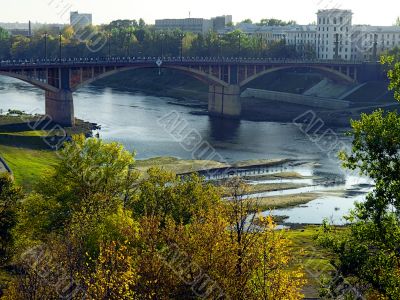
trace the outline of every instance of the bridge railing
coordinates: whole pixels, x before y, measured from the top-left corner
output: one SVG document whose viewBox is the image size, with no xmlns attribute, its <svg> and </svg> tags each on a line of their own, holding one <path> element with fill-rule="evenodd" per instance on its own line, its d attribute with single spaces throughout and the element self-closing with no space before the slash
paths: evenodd
<svg viewBox="0 0 400 300">
<path fill-rule="evenodd" d="M 213 63 L 226 64 L 232 63 L 249 64 L 275 64 L 333 64 L 337 65 L 362 64 L 377 64 L 380 62 L 372 61 L 359 61 L 353 60 L 349 61 L 343 60 L 329 60 L 307 59 L 268 58 L 240 57 L 107 57 L 87 58 L 84 57 L 80 58 L 52 59 L 10 60 L 0 61 L 0 67 L 36 67 L 60 65 L 60 64 L 69 66 L 91 64 L 99 64 L 103 65 L 108 64 L 112 65 L 119 64 L 140 64 L 159 63 L 161 66 L 163 63 L 186 64 L 209 64 Z"/>
</svg>

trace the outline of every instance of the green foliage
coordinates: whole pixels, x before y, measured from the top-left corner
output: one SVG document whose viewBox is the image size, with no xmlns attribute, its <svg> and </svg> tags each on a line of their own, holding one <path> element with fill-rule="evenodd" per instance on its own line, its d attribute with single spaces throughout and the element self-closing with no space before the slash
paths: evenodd
<svg viewBox="0 0 400 300">
<path fill-rule="evenodd" d="M 370 114 L 361 114 L 361 120 L 352 122 L 352 134 L 353 138 L 352 153 L 341 153 L 341 158 L 344 163 L 344 167 L 353 170 L 359 170 L 364 175 L 369 177 L 375 181 L 375 188 L 373 192 L 367 196 L 367 200 L 358 210 L 358 217 L 365 219 L 369 218 L 378 224 L 385 215 L 388 209 L 393 205 L 396 209 L 400 208 L 400 196 L 399 192 L 400 186 L 400 174 L 398 171 L 400 167 L 400 159 L 399 155 L 400 145 L 400 118 L 396 112 L 389 112 L 385 114 L 382 110 L 378 110 Z"/>
<path fill-rule="evenodd" d="M 109 214 L 117 211 L 119 206 L 123 206 L 132 198 L 132 190 L 138 175 L 132 168 L 134 161 L 134 156 L 117 143 L 107 144 L 97 139 L 85 139 L 84 135 L 74 136 L 72 142 L 66 144 L 59 154 L 60 160 L 53 173 L 44 177 L 37 186 L 37 194 L 34 194 L 25 201 L 24 212 L 24 223 L 29 227 L 30 223 L 42 223 L 42 226 L 35 226 L 35 230 L 42 229 L 42 234 L 46 234 L 50 231 L 62 230 L 73 218 L 73 212 L 82 212 L 86 215 L 96 216 Z M 39 206 L 43 210 L 39 216 L 36 212 Z M 29 232 L 29 228 L 22 228 L 24 232 Z"/>
<path fill-rule="evenodd" d="M 21 200 L 22 196 L 20 188 L 16 187 L 10 175 L 4 173 L 0 175 L 0 265 L 2 265 L 9 260 L 12 252 L 13 242 L 12 230 L 17 222 L 17 210 L 18 202 Z"/>
<path fill-rule="evenodd" d="M 289 249 L 290 244 L 283 232 L 275 233 L 272 218 L 258 218 L 257 204 L 242 198 L 244 184 L 238 180 L 232 181 L 232 200 L 223 203 L 217 190 L 197 176 L 181 177 L 158 168 L 152 168 L 141 178 L 133 171 L 134 156 L 115 143 L 108 144 L 96 139 L 86 139 L 82 136 L 76 136 L 60 151 L 60 160 L 53 173 L 46 176 L 37 187 L 36 192 L 28 195 L 21 204 L 18 215 L 18 224 L 13 233 L 17 240 L 14 260 L 16 273 L 4 299 L 50 299 L 60 293 L 60 286 L 80 287 L 70 299 L 94 298 L 99 299 L 194 299 L 201 298 L 216 299 L 220 297 L 235 299 L 264 299 L 273 300 L 300 299 L 304 275 L 301 268 L 290 266 L 293 259 Z"/>
<path fill-rule="evenodd" d="M 149 56 L 160 56 L 161 52 L 165 56 L 180 57 L 180 52 L 182 31 L 178 30 L 156 31 L 154 26 L 146 25 L 143 19 L 137 20 L 116 20 L 107 25 L 95 26 L 89 26 L 79 32 L 75 32 L 73 27 L 67 25 L 62 31 L 63 57 L 107 57 L 109 53 L 113 56 L 134 56 L 138 57 Z M 47 35 L 47 57 L 54 59 L 58 58 L 59 41 L 58 32 L 53 32 L 49 28 L 43 27 L 35 32 L 32 37 L 16 36 L 9 37 L 4 35 L 4 39 L 0 39 L 0 58 L 7 59 L 37 59 L 44 58 L 45 52 L 44 40 Z M 239 43 L 236 31 L 220 38 L 217 33 L 211 31 L 204 35 L 189 33 L 185 33 L 183 40 L 183 56 L 239 56 Z M 259 56 L 287 58 L 293 58 L 293 48 L 282 44 L 277 48 L 275 42 L 270 45 L 265 41 L 261 42 L 259 36 L 249 36 L 242 33 L 241 55 L 255 57 Z M 295 23 L 291 21 L 286 22 L 269 18 L 258 25 L 281 26 Z M 93 49 L 104 46 L 94 52 L 90 51 L 87 46 Z M 295 57 L 300 57 L 300 53 L 294 52 Z M 252 23 L 252 20 L 244 20 L 245 23 Z"/>
<path fill-rule="evenodd" d="M 277 19 L 262 19 L 258 25 L 265 26 L 280 26 L 295 25 L 296 23 L 296 21 L 288 21 L 288 22 Z"/>
<path fill-rule="evenodd" d="M 8 30 L 7 32 L 4 28 L 0 27 L 0 41 L 1 41 L 5 40 L 9 38 L 9 35 Z"/>
<path fill-rule="evenodd" d="M 394 91 L 395 97 L 399 102 L 400 100 L 400 51 L 399 47 L 394 49 L 388 53 L 390 55 L 382 57 L 381 61 L 384 64 L 389 68 L 388 75 L 388 77 L 390 81 L 389 86 L 389 90 L 390 90 Z"/>
<path fill-rule="evenodd" d="M 239 23 L 244 24 L 253 24 L 253 21 L 250 19 L 246 19 L 241 22 Z"/>
<path fill-rule="evenodd" d="M 187 225 L 195 213 L 200 210 L 208 210 L 219 202 L 219 194 L 213 186 L 204 183 L 200 177 L 194 175 L 189 178 L 181 178 L 172 173 L 156 168 L 152 168 L 147 171 L 147 175 L 144 180 L 140 183 L 138 199 L 132 205 L 133 210 L 137 216 L 161 216 L 163 223 L 168 217 L 172 217 L 177 223 L 182 222 Z"/>
<path fill-rule="evenodd" d="M 399 274 L 400 260 L 399 246 L 400 242 L 400 147 L 400 116 L 395 112 L 385 112 L 381 109 L 370 114 L 362 114 L 360 121 L 352 121 L 352 130 L 351 135 L 353 139 L 351 153 L 341 152 L 340 157 L 345 168 L 356 171 L 372 179 L 375 185 L 373 191 L 368 194 L 365 202 L 357 204 L 355 209 L 348 218 L 351 224 L 347 230 L 337 233 L 335 229 L 325 224 L 319 237 L 320 243 L 331 250 L 335 255 L 333 263 L 337 270 L 337 274 L 324 291 L 324 295 L 330 294 L 331 297 L 335 298 L 342 295 L 337 294 L 340 285 L 349 284 L 350 288 L 340 291 L 348 297 L 356 297 L 360 293 L 371 299 L 400 299 L 400 278 Z M 400 66 L 395 55 L 382 58 L 382 62 L 388 64 L 391 69 L 388 73 L 390 81 L 390 89 L 396 90 L 396 99 L 400 100 L 400 83 L 399 79 L 400 71 Z"/>
</svg>

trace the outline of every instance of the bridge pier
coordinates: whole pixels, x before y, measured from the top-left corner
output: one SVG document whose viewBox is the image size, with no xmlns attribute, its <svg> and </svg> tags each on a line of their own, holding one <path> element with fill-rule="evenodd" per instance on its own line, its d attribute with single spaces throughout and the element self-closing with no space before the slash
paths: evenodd
<svg viewBox="0 0 400 300">
<path fill-rule="evenodd" d="M 210 115 L 228 117 L 235 118 L 239 118 L 241 114 L 240 89 L 240 85 L 230 85 L 226 87 L 218 85 L 210 85 L 209 90 L 208 111 Z"/>
<path fill-rule="evenodd" d="M 63 126 L 71 127 L 75 125 L 73 98 L 72 92 L 68 90 L 61 90 L 57 92 L 46 91 L 45 98 L 45 111 L 47 116 L 54 122 Z"/>
</svg>

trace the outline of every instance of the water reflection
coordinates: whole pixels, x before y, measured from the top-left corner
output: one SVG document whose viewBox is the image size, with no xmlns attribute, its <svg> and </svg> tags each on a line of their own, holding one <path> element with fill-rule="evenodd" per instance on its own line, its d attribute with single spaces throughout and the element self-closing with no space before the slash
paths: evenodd
<svg viewBox="0 0 400 300">
<path fill-rule="evenodd" d="M 241 121 L 236 119 L 225 119 L 213 117 L 209 117 L 209 131 L 208 135 L 211 139 L 221 141 L 233 141 L 237 139 L 238 133 L 238 132 L 240 128 Z"/>
</svg>

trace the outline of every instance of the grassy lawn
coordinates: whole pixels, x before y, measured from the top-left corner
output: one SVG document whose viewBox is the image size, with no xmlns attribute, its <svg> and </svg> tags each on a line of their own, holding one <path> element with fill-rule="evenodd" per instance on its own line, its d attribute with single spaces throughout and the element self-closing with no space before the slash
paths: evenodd
<svg viewBox="0 0 400 300">
<path fill-rule="evenodd" d="M 42 175 L 51 170 L 54 165 L 56 165 L 58 159 L 56 153 L 52 151 L 23 148 L 16 148 L 18 147 L 0 145 L 0 155 L 2 156 L 13 172 L 16 182 L 27 190 L 30 190 L 32 187 Z"/>
<path fill-rule="evenodd" d="M 296 258 L 295 266 L 302 266 L 305 270 L 307 283 L 303 290 L 303 292 L 307 298 L 318 298 L 318 292 L 321 275 L 327 274 L 334 269 L 333 268 L 330 263 L 330 256 L 328 252 L 319 246 L 317 244 L 314 238 L 318 231 L 318 226 L 309 226 L 302 229 L 293 229 L 287 231 L 287 236 L 292 242 L 292 246 L 293 254 Z"/>
</svg>

